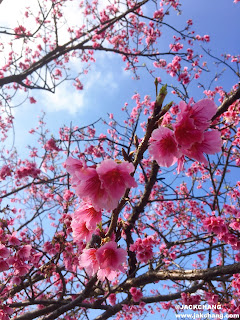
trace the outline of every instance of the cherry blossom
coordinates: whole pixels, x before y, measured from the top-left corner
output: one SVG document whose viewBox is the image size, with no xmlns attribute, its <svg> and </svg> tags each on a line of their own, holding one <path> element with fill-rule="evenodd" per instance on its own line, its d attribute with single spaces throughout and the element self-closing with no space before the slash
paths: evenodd
<svg viewBox="0 0 240 320">
<path fill-rule="evenodd" d="M 85 215 L 87 218 L 87 225 L 95 227 L 101 220 L 102 215 L 101 211 L 96 211 L 93 206 L 90 206 L 92 205 L 85 203 L 87 204 L 82 203 L 80 208 L 76 211 L 75 212 L 73 216 L 73 219 L 82 219 L 81 216 L 81 215 Z"/>
<path fill-rule="evenodd" d="M 218 130 L 210 130 L 212 131 L 208 131 L 204 132 L 203 139 L 201 142 L 197 142 L 193 143 L 189 149 L 185 150 L 184 149 L 184 154 L 189 157 L 189 158 L 194 159 L 205 164 L 207 166 L 208 162 L 204 156 L 204 152 L 206 154 L 214 154 L 220 152 L 222 147 L 221 134 Z"/>
<path fill-rule="evenodd" d="M 86 271 L 89 276 L 93 276 L 99 269 L 99 263 L 96 255 L 97 249 L 93 248 L 89 248 L 91 249 L 83 249 L 83 251 L 79 258 L 79 265 L 81 268 L 85 268 Z"/>
<path fill-rule="evenodd" d="M 75 215 L 71 223 L 71 227 L 73 232 L 72 235 L 75 242 L 83 240 L 88 241 L 91 239 L 92 235 L 92 234 L 95 230 L 95 228 L 90 224 L 89 223 L 87 214 L 82 214 L 80 219 L 79 215 Z"/>
<path fill-rule="evenodd" d="M 181 156 L 182 155 L 180 150 L 179 150 L 177 142 L 174 135 L 174 132 L 168 128 L 164 127 L 158 127 L 160 128 L 154 130 L 152 134 L 152 140 L 148 149 L 150 154 L 158 163 L 161 166 L 169 167 L 175 163 Z"/>
<path fill-rule="evenodd" d="M 109 160 L 105 160 L 99 165 L 98 165 L 96 170 L 99 176 L 102 186 L 107 193 L 109 198 L 108 201 L 115 202 L 107 204 L 108 209 L 114 209 L 118 201 L 123 195 L 126 189 L 133 187 L 137 187 L 137 184 L 133 177 L 130 175 L 134 170 L 133 164 L 125 161 L 120 163 L 116 163 L 116 162 L 110 159 Z"/>
<path fill-rule="evenodd" d="M 135 302 L 139 302 L 140 300 L 143 296 L 143 295 L 140 289 L 138 289 L 134 287 L 133 287 L 131 288 L 130 288 L 129 292 L 131 293 L 133 301 Z"/>
<path fill-rule="evenodd" d="M 117 243 L 113 241 L 111 241 L 105 244 L 96 251 L 96 257 L 99 264 L 98 279 L 102 281 L 104 281 L 106 277 L 109 280 L 113 280 L 117 275 L 118 271 L 124 272 L 124 269 L 122 264 L 125 262 L 127 254 L 126 250 L 117 247 Z"/>
<path fill-rule="evenodd" d="M 90 202 L 97 210 L 102 209 L 112 210 L 116 208 L 119 200 L 123 195 L 127 188 L 136 187 L 137 185 L 134 178 L 129 174 L 135 170 L 131 163 L 125 161 L 121 163 L 117 163 L 111 159 L 105 160 L 96 167 L 84 167 L 80 161 L 74 161 L 70 158 L 68 162 L 66 163 L 68 171 L 73 174 L 73 187 L 76 188 L 76 194 L 85 201 Z"/>
</svg>

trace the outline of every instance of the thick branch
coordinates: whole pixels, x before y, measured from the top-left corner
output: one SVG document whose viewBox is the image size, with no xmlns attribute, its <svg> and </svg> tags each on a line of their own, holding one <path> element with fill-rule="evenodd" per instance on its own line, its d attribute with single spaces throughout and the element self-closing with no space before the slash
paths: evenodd
<svg viewBox="0 0 240 320">
<path fill-rule="evenodd" d="M 209 280 L 216 279 L 216 277 L 224 275 L 231 275 L 239 272 L 240 268 L 240 263 L 236 263 L 231 265 L 225 266 L 217 266 L 212 268 L 195 270 L 170 270 L 150 271 L 136 278 L 130 279 L 127 280 L 122 287 L 125 289 L 132 287 L 137 287 L 141 285 L 144 285 L 162 280 L 185 280 L 189 281 L 202 280 Z"/>
<path fill-rule="evenodd" d="M 222 114 L 227 111 L 230 105 L 231 105 L 239 99 L 240 99 L 240 85 L 237 90 L 231 95 L 224 100 L 223 102 L 219 107 L 216 114 L 215 114 L 211 120 L 213 121 Z"/>
</svg>

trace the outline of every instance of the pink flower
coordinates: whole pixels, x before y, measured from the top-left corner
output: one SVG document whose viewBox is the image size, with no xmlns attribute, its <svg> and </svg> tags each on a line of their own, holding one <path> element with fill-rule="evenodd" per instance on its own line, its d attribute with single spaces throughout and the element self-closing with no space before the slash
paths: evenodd
<svg viewBox="0 0 240 320">
<path fill-rule="evenodd" d="M 178 159 L 177 166 L 177 173 L 180 173 L 184 168 L 185 159 L 184 155 L 182 156 Z"/>
<path fill-rule="evenodd" d="M 229 226 L 230 227 L 234 230 L 240 231 L 238 230 L 240 230 L 240 226 L 239 217 L 237 220 L 230 223 Z"/>
<path fill-rule="evenodd" d="M 108 300 L 110 304 L 110 305 L 114 306 L 116 303 L 116 294 L 112 293 L 111 293 L 108 298 Z"/>
<path fill-rule="evenodd" d="M 213 232 L 217 234 L 218 235 L 223 235 L 227 234 L 228 230 L 226 225 L 225 224 L 224 219 L 223 219 L 220 217 L 211 216 L 203 220 L 203 225 L 207 228 L 208 232 Z"/>
<path fill-rule="evenodd" d="M 15 246 L 19 246 L 21 244 L 20 240 L 15 236 L 17 236 L 17 232 L 16 231 L 11 234 L 13 235 L 7 235 L 8 239 L 8 243 L 11 245 Z"/>
<path fill-rule="evenodd" d="M 8 248 L 2 244 L 0 244 L 0 257 L 3 258 L 8 258 L 10 254 L 10 252 Z"/>
<path fill-rule="evenodd" d="M 17 253 L 17 257 L 23 260 L 27 260 L 30 256 L 32 248 L 32 246 L 30 245 L 25 245 L 19 249 Z"/>
<path fill-rule="evenodd" d="M 0 320 L 9 320 L 9 315 L 13 314 L 14 310 L 11 308 L 5 305 L 2 305 L 0 311 Z"/>
<path fill-rule="evenodd" d="M 31 104 L 35 104 L 37 101 L 36 102 L 35 98 L 31 97 L 29 97 L 29 100 Z"/>
<path fill-rule="evenodd" d="M 93 248 L 89 248 L 91 249 L 83 249 L 83 251 L 79 258 L 79 263 L 80 267 L 85 268 L 86 271 L 89 276 L 93 276 L 98 270 L 99 268 L 99 264 L 96 255 L 97 249 Z"/>
<path fill-rule="evenodd" d="M 4 165 L 0 170 L 0 179 L 2 180 L 6 180 L 4 179 L 8 176 L 11 176 L 11 170 L 9 166 L 8 165 Z"/>
<path fill-rule="evenodd" d="M 143 239 L 139 238 L 135 241 L 135 243 L 130 245 L 130 251 L 132 251 L 136 253 L 137 260 L 138 260 L 141 262 L 146 263 L 151 259 L 152 259 L 154 254 L 153 251 L 153 246 L 157 244 L 158 244 L 158 240 L 154 239 L 154 237 L 153 236 L 149 236 Z"/>
<path fill-rule="evenodd" d="M 85 203 L 81 203 L 81 207 L 76 210 L 73 215 L 73 220 L 75 220 L 79 221 L 84 219 L 86 223 L 86 226 L 90 228 L 95 229 L 97 224 L 101 221 L 102 216 L 101 211 L 99 211 L 95 210 L 93 206 L 91 204 Z"/>
<path fill-rule="evenodd" d="M 63 195 L 63 199 L 66 201 L 69 201 L 74 195 L 74 193 L 69 190 L 65 190 Z"/>
<path fill-rule="evenodd" d="M 186 294 L 184 291 L 182 294 L 181 292 L 181 296 L 183 303 L 183 304 L 188 305 L 192 305 L 199 304 L 200 299 L 201 299 L 200 295 L 192 295 Z"/>
<path fill-rule="evenodd" d="M 160 128 L 154 130 L 152 134 L 152 141 L 148 149 L 150 153 L 160 166 L 170 167 L 172 165 L 177 161 L 177 159 L 181 157 L 181 153 L 178 148 L 177 142 L 174 135 L 174 132 L 168 128 L 164 127 L 158 127 Z"/>
<path fill-rule="evenodd" d="M 15 270 L 14 274 L 18 276 L 23 276 L 28 273 L 31 268 L 32 267 L 28 264 L 26 264 L 22 262 L 19 261 L 15 263 L 14 266 Z"/>
<path fill-rule="evenodd" d="M 25 177 L 30 176 L 36 179 L 41 172 L 41 170 L 36 167 L 36 163 L 31 163 L 33 162 L 26 161 L 26 166 L 24 167 L 20 167 L 20 168 L 16 170 L 16 177 L 17 179 L 21 179 Z"/>
<path fill-rule="evenodd" d="M 13 283 L 11 284 L 18 285 L 22 282 L 20 281 L 22 281 L 20 277 L 18 276 L 14 276 L 11 281 Z"/>
<path fill-rule="evenodd" d="M 186 149 L 188 149 L 193 143 L 197 142 L 201 142 L 203 139 L 203 132 L 209 127 L 210 121 L 213 116 L 217 111 L 217 107 L 213 101 L 209 99 L 203 99 L 196 103 L 192 107 L 189 103 L 188 106 L 185 102 L 181 101 L 179 105 L 181 112 L 178 114 L 176 123 L 174 126 L 174 130 L 176 139 L 180 146 Z"/>
<path fill-rule="evenodd" d="M 154 12 L 153 18 L 156 19 L 162 20 L 163 16 L 164 16 L 163 9 L 161 9 L 159 10 Z"/>
<path fill-rule="evenodd" d="M 178 122 L 174 125 L 174 131 L 176 139 L 178 143 L 181 147 L 186 149 L 190 147 L 193 143 L 197 142 L 201 142 L 203 139 L 203 130 L 200 129 L 195 126 L 194 121 L 194 120 L 190 118 L 187 115 L 180 120 L 176 121 Z"/>
<path fill-rule="evenodd" d="M 9 270 L 9 266 L 7 262 L 4 260 L 0 258 L 0 272 L 4 271 Z"/>
<path fill-rule="evenodd" d="M 190 149 L 186 150 L 184 150 L 184 154 L 190 158 L 194 159 L 205 164 L 206 165 L 208 165 L 208 162 L 203 153 L 210 154 L 214 154 L 221 151 L 222 143 L 221 137 L 221 133 L 217 130 L 210 130 L 212 131 L 208 131 L 204 132 L 203 139 L 201 142 L 196 142 L 192 145 Z"/>
<path fill-rule="evenodd" d="M 213 305 L 217 305 L 218 303 L 219 298 L 218 295 L 214 294 L 210 292 L 205 292 L 204 294 L 205 298 L 208 302 L 208 304 Z"/>
<path fill-rule="evenodd" d="M 119 200 L 124 194 L 125 190 L 132 187 L 137 187 L 137 184 L 133 177 L 129 174 L 135 170 L 133 164 L 125 161 L 118 164 L 114 160 L 108 159 L 109 160 L 104 160 L 101 164 L 97 166 L 97 172 L 101 181 L 103 189 L 107 191 L 109 197 L 107 206 L 110 208 L 108 210 L 115 209 Z M 109 201 L 112 197 L 113 201 Z"/>
<path fill-rule="evenodd" d="M 82 170 L 85 166 L 86 167 L 85 163 L 83 161 L 76 159 L 71 158 L 73 157 L 68 157 L 68 158 L 65 163 L 66 165 L 66 169 L 68 173 L 72 175 L 72 182 L 73 184 L 77 182 L 79 180 L 76 176 L 77 172 Z"/>
<path fill-rule="evenodd" d="M 129 291 L 131 293 L 133 301 L 135 302 L 139 302 L 140 300 L 143 296 L 143 295 L 141 290 L 134 287 L 131 287 Z"/>
<path fill-rule="evenodd" d="M 87 224 L 87 217 L 82 216 L 82 219 L 73 219 L 71 222 L 71 227 L 73 231 L 73 233 L 72 235 L 75 242 L 77 242 L 83 240 L 87 241 L 87 242 L 91 239 L 92 235 L 95 230 L 92 226 Z"/>
<path fill-rule="evenodd" d="M 91 202 L 94 207 L 98 210 L 99 209 L 106 208 L 106 203 L 108 199 L 108 195 L 106 191 L 102 188 L 102 184 L 98 174 L 95 168 L 85 168 L 87 169 L 76 172 L 76 177 L 79 181 L 77 186 L 75 186 L 76 190 L 76 194 L 85 201 L 87 202 Z"/>
<path fill-rule="evenodd" d="M 87 168 L 76 172 L 76 178 L 79 181 L 76 187 L 76 192 L 78 196 L 87 202 L 91 202 L 95 209 L 97 210 L 101 209 L 112 210 L 116 208 L 119 200 L 123 195 L 126 189 L 132 187 L 136 187 L 137 185 L 134 178 L 129 174 L 134 171 L 134 167 L 131 163 L 127 162 L 123 162 L 118 165 L 115 161 L 108 159 L 110 160 L 104 160 L 101 164 L 97 166 L 97 169 L 93 168 Z"/>
<path fill-rule="evenodd" d="M 121 248 L 117 248 L 117 243 L 113 241 L 110 241 L 97 250 L 96 255 L 97 260 L 99 264 L 100 269 L 98 272 L 98 279 L 102 281 L 104 281 L 106 277 L 109 280 L 113 280 L 116 276 L 118 271 L 120 271 L 124 272 L 124 269 L 122 265 L 125 262 L 127 254 L 126 250 L 125 250 Z"/>
<path fill-rule="evenodd" d="M 56 142 L 52 137 L 51 139 L 47 141 L 44 147 L 46 150 L 53 151 L 61 151 L 61 149 L 57 147 Z"/>
</svg>

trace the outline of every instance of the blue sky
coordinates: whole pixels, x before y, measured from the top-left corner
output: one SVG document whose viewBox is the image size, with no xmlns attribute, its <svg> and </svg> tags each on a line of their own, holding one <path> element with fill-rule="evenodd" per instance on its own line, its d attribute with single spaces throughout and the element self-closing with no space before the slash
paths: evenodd
<svg viewBox="0 0 240 320">
<path fill-rule="evenodd" d="M 64 124 L 69 125 L 71 121 L 80 126 L 85 125 L 101 117 L 106 117 L 106 113 L 114 113 L 117 118 L 122 119 L 122 114 L 121 109 L 126 101 L 132 104 L 131 97 L 136 91 L 140 93 L 143 98 L 146 95 L 155 96 L 155 89 L 153 83 L 153 78 L 148 75 L 144 70 L 140 70 L 141 80 L 132 80 L 132 74 L 124 71 L 124 63 L 122 63 L 121 58 L 113 54 L 106 57 L 103 53 L 96 54 L 97 62 L 92 65 L 88 75 L 84 75 L 80 78 L 84 86 L 84 91 L 76 91 L 70 82 L 63 84 L 57 88 L 55 94 L 37 91 L 31 93 L 37 100 L 36 104 L 29 104 L 27 100 L 22 106 L 14 110 L 15 121 L 16 141 L 21 145 L 28 141 L 28 131 L 33 125 L 37 123 L 37 117 L 43 109 L 47 114 L 46 118 L 51 132 L 57 132 L 59 127 Z M 204 44 L 204 47 L 211 48 L 213 54 L 219 57 L 221 53 L 230 53 L 235 54 L 239 53 L 240 45 L 238 29 L 240 29 L 240 4 L 235 4 L 230 0 L 213 0 L 209 1 L 205 0 L 198 1 L 192 0 L 183 0 L 183 5 L 182 16 L 171 15 L 168 18 L 168 22 L 180 27 L 184 25 L 189 18 L 193 19 L 193 27 L 199 35 L 209 34 L 211 39 L 210 44 Z M 224 77 L 220 80 L 218 85 L 223 85 L 226 91 L 231 89 L 232 85 L 236 83 L 237 79 L 230 72 L 226 71 Z M 203 97 L 202 90 L 198 90 L 196 84 L 191 89 L 192 96 L 197 100 Z M 171 79 L 165 76 L 164 72 L 158 69 L 155 75 L 161 77 L 163 81 L 169 83 Z M 162 45 L 168 46 L 169 42 L 169 36 L 164 34 Z M 209 69 L 214 69 L 213 60 L 208 58 Z M 205 74 L 201 79 L 209 81 L 209 74 Z M 223 66 L 214 70 L 211 76 L 217 71 L 222 70 Z M 170 101 L 174 98 L 169 96 Z"/>
</svg>

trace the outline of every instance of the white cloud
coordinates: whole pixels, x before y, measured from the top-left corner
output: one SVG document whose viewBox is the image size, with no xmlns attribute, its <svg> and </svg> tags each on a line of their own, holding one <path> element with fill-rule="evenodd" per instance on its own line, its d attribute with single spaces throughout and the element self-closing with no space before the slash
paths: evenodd
<svg viewBox="0 0 240 320">
<path fill-rule="evenodd" d="M 56 92 L 54 94 L 49 92 L 44 92 L 44 94 L 40 97 L 39 101 L 43 106 L 44 109 L 47 109 L 48 112 L 65 111 L 66 111 L 71 114 L 74 114 L 80 110 L 83 109 L 87 102 L 86 93 L 83 89 L 83 91 L 78 91 L 74 88 L 70 82 L 65 82 L 61 84 L 61 86 L 56 88 Z"/>
<path fill-rule="evenodd" d="M 56 92 L 54 94 L 47 92 L 43 92 L 38 100 L 40 102 L 44 109 L 46 108 L 48 112 L 65 111 L 72 115 L 73 115 L 80 111 L 85 111 L 90 108 L 94 97 L 99 96 L 99 94 L 105 95 L 109 95 L 109 93 L 118 90 L 118 84 L 117 80 L 119 80 L 114 77 L 114 73 L 107 69 L 99 71 L 96 71 L 96 68 L 93 64 L 93 68 L 89 72 L 87 76 L 83 76 L 79 78 L 83 84 L 83 90 L 79 91 L 74 88 L 71 81 L 62 83 L 59 87 L 56 88 Z"/>
</svg>

